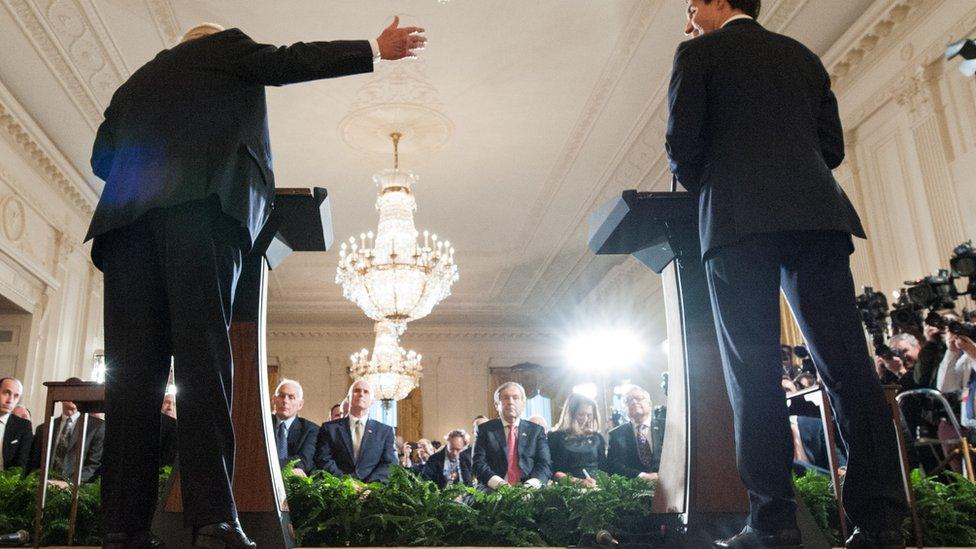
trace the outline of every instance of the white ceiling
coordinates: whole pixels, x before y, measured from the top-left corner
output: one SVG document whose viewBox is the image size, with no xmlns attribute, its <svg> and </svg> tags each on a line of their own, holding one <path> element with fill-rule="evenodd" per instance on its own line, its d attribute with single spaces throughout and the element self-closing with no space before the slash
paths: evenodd
<svg viewBox="0 0 976 549">
<path fill-rule="evenodd" d="M 0 10 L 0 78 L 97 192 L 101 187 L 88 168 L 89 149 L 102 111 L 116 85 L 189 26 L 206 20 L 240 28 L 258 41 L 279 44 L 301 40 L 374 38 L 396 13 L 404 23 L 426 26 L 429 46 L 407 71 L 421 80 L 425 101 L 444 115 L 453 129 L 443 148 L 432 153 L 411 153 L 406 142 L 400 165 L 419 174 L 417 225 L 451 239 L 462 275 L 451 296 L 420 324 L 541 328 L 566 315 L 621 259 L 592 256 L 585 248 L 586 218 L 595 207 L 624 188 L 663 189 L 666 184 L 663 160 L 663 102 L 674 49 L 683 38 L 685 2 L 677 0 L 432 0 L 3 0 Z M 372 173 L 391 165 L 392 158 L 360 154 L 340 138 L 339 123 L 364 99 L 362 87 L 390 74 L 389 65 L 376 73 L 273 89 L 268 94 L 276 178 L 280 187 L 325 186 L 330 192 L 337 240 L 376 227 Z M 366 318 L 342 298 L 334 282 L 335 251 L 319 254 L 297 254 L 271 276 L 271 322 L 364 326 Z M 826 51 L 872 3 L 890 0 L 766 0 L 762 20 L 769 27 L 801 39 L 819 53 Z"/>
</svg>

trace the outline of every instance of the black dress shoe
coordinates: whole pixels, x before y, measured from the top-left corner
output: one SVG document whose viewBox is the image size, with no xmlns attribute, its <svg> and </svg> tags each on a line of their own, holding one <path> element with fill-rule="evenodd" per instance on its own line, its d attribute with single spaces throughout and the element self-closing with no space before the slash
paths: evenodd
<svg viewBox="0 0 976 549">
<path fill-rule="evenodd" d="M 858 527 L 855 527 L 854 531 L 845 543 L 845 549 L 904 549 L 905 545 L 902 533 L 895 530 L 886 530 L 875 533 L 869 532 Z"/>
<path fill-rule="evenodd" d="M 232 523 L 225 522 L 215 523 L 195 528 L 193 534 L 193 546 L 217 549 L 256 549 L 257 545 L 243 532 L 239 523 L 236 521 Z"/>
<path fill-rule="evenodd" d="M 102 549 L 166 549 L 166 544 L 160 539 L 148 531 L 143 531 L 132 534 L 124 533 L 111 533 L 104 535 Z"/>
<path fill-rule="evenodd" d="M 717 540 L 712 544 L 718 548 L 741 549 L 802 549 L 801 536 L 799 529 L 787 529 L 771 532 L 756 530 L 747 525 L 737 534 L 729 539 Z"/>
</svg>

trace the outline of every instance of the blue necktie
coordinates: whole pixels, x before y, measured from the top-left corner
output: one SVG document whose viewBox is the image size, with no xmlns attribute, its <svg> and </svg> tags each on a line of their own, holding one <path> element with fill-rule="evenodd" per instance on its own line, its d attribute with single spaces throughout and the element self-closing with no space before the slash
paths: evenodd
<svg viewBox="0 0 976 549">
<path fill-rule="evenodd" d="M 285 422 L 280 422 L 279 425 L 277 439 L 277 448 L 279 461 L 281 461 L 283 465 L 288 458 L 287 437 L 287 428 Z"/>
</svg>

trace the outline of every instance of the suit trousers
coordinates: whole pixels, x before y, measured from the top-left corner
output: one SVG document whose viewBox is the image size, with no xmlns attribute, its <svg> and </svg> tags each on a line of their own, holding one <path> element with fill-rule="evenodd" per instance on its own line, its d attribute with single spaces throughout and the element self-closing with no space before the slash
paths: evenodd
<svg viewBox="0 0 976 549">
<path fill-rule="evenodd" d="M 157 501 L 160 454 L 160 411 L 172 355 L 178 392 L 178 449 L 184 516 L 189 527 L 237 519 L 231 485 L 234 469 L 234 435 L 231 419 L 233 366 L 229 333 L 234 292 L 241 268 L 243 242 L 238 222 L 222 213 L 214 198 L 151 211 L 130 225 L 96 238 L 103 261 L 106 371 L 106 427 L 102 500 L 106 532 L 135 532 L 149 529 Z"/>
<path fill-rule="evenodd" d="M 733 409 L 738 470 L 750 498 L 750 526 L 767 531 L 795 527 L 795 504 L 791 473 L 793 445 L 781 379 L 779 294 L 781 287 L 800 328 L 831 402 L 849 456 L 843 491 L 846 512 L 852 524 L 873 531 L 899 527 L 906 511 L 894 425 L 870 358 L 855 301 L 854 285 L 849 265 L 850 236 L 843 232 L 819 231 L 766 233 L 711 251 L 704 261 L 728 392 Z"/>
</svg>

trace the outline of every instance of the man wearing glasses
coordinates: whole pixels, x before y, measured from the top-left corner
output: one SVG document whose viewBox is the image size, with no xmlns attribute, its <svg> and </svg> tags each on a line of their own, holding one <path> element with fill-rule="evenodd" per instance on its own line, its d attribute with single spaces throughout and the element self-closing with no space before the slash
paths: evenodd
<svg viewBox="0 0 976 549">
<path fill-rule="evenodd" d="M 660 460 L 663 433 L 654 431 L 652 424 L 652 412 L 653 408 L 649 393 L 641 387 L 634 385 L 624 396 L 630 422 L 616 427 L 609 432 L 609 446 L 607 458 L 608 472 L 632 478 L 640 478 L 649 482 L 657 480 Z"/>
</svg>

